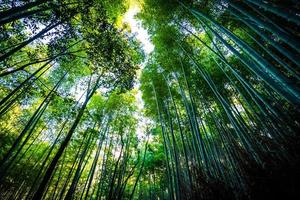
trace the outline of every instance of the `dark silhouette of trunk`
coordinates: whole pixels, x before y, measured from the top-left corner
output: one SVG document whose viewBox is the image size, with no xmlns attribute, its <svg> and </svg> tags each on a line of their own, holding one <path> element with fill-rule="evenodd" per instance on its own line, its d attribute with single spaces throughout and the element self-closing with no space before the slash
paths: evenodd
<svg viewBox="0 0 300 200">
<path fill-rule="evenodd" d="M 144 152 L 142 164 L 141 164 L 139 173 L 134 184 L 133 190 L 132 191 L 130 195 L 130 198 L 128 199 L 132 200 L 137 186 L 139 179 L 142 173 L 145 161 L 147 149 L 148 147 L 148 139 L 145 145 L 145 150 Z"/>
<path fill-rule="evenodd" d="M 125 150 L 124 154 L 125 154 L 123 157 L 122 164 L 120 165 L 117 180 L 117 184 L 114 190 L 114 193 L 115 199 L 118 199 L 123 198 L 120 195 L 122 183 L 122 181 L 125 175 L 125 171 L 127 167 L 128 159 L 129 155 L 129 148 L 131 139 L 129 134 L 126 143 Z"/>
<path fill-rule="evenodd" d="M 162 133 L 164 146 L 164 151 L 166 158 L 166 163 L 168 182 L 168 188 L 171 195 L 171 199 L 174 199 L 173 186 L 173 184 L 171 172 L 170 161 L 167 144 L 166 141 L 165 132 L 165 128 L 163 122 L 163 118 L 162 113 L 160 109 L 159 102 L 156 90 L 154 85 L 153 82 L 151 83 L 155 98 L 157 110 L 158 115 Z"/>
<path fill-rule="evenodd" d="M 9 106 L 7 105 L 7 101 L 11 99 L 9 98 L 12 98 L 14 94 L 18 92 L 21 89 L 39 72 L 47 66 L 51 62 L 48 62 L 42 66 L 32 74 L 25 80 L 12 91 L 5 97 L 0 101 L 0 115 L 2 115 Z M 49 69 L 49 68 L 53 66 L 51 65 L 38 76 L 35 80 L 36 80 Z M 15 98 L 12 100 L 11 101 L 13 102 L 17 99 Z M 8 103 L 9 105 L 9 102 Z M 3 107 L 5 108 L 2 108 Z"/>
<path fill-rule="evenodd" d="M 173 150 L 173 153 L 172 153 L 175 163 L 175 170 L 174 177 L 176 185 L 176 199 L 181 199 L 180 194 L 181 196 L 180 187 L 180 182 L 181 184 L 180 176 L 179 171 L 180 173 L 180 167 L 178 153 L 178 149 L 176 140 L 173 126 L 173 122 L 170 111 L 169 105 L 168 101 L 166 107 L 166 112 L 169 124 L 171 137 L 172 141 L 173 142 L 170 142 L 169 135 L 168 133 L 168 139 L 171 147 L 173 148 L 169 147 L 171 148 L 170 151 Z"/>
<path fill-rule="evenodd" d="M 5 173 L 8 166 L 4 166 L 5 162 L 7 162 L 11 157 L 13 153 L 26 134 L 28 130 L 32 129 L 34 128 L 36 124 L 38 119 L 40 118 L 47 107 L 51 99 L 50 99 L 52 95 L 57 89 L 66 75 L 67 74 L 66 72 L 63 76 L 48 94 L 35 112 L 28 122 L 23 130 L 14 142 L 11 147 L 0 162 L 0 182 L 3 177 Z M 28 135 L 24 142 L 23 147 L 24 145 L 31 135 L 32 131 L 28 134 Z M 20 151 L 16 152 L 19 153 Z"/>
<path fill-rule="evenodd" d="M 119 168 L 119 163 L 121 159 L 123 153 L 124 143 L 123 139 L 121 137 L 121 142 L 122 144 L 120 154 L 118 158 L 116 164 L 115 162 L 114 168 L 113 175 L 110 181 L 109 190 L 108 196 L 107 199 L 109 200 L 114 199 L 113 193 L 114 189 L 115 180 L 117 172 L 118 166 Z"/>
<path fill-rule="evenodd" d="M 27 153 L 39 137 L 41 133 L 45 130 L 45 126 L 44 126 L 33 139 L 31 143 L 30 143 L 26 149 L 19 157 L 20 158 L 15 161 L 17 163 L 18 163 L 25 157 Z"/>
<path fill-rule="evenodd" d="M 84 168 L 82 168 L 82 166 L 86 157 L 86 155 L 91 144 L 92 140 L 92 134 L 90 133 L 88 140 L 81 154 L 79 163 L 75 172 L 75 174 L 72 181 L 71 186 L 70 186 L 68 191 L 65 197 L 65 199 L 73 199 L 74 194 L 75 196 L 75 191 L 79 180 L 81 175 L 81 173 Z"/>
<path fill-rule="evenodd" d="M 7 156 L 9 160 L 6 160 L 4 165 L 6 166 L 2 167 L 1 172 L 4 175 L 13 164 L 15 160 L 19 155 L 19 154 L 28 141 L 32 135 L 33 132 L 36 127 L 37 124 L 44 112 L 48 106 L 50 102 L 51 101 L 47 101 L 42 107 L 41 109 L 35 117 L 34 115 L 33 121 L 29 122 L 28 130 L 26 127 L 20 135 L 21 136 L 21 140 L 17 140 L 20 138 L 17 138 L 16 142 L 18 142 L 18 143 L 14 143 L 12 147 L 14 149 L 10 149 L 8 153 L 10 155 L 6 155 L 6 158 Z M 1 175 L 0 178 L 0 182 L 2 178 L 2 176 Z M 24 139 L 24 137 L 27 133 L 27 135 Z"/>
<path fill-rule="evenodd" d="M 185 160 L 185 165 L 188 175 L 189 183 L 192 188 L 192 183 L 191 176 L 188 163 L 189 161 L 187 152 L 187 148 L 184 140 L 183 131 L 181 125 L 180 117 L 178 112 L 176 104 L 171 91 L 168 83 L 166 79 L 169 94 L 171 98 L 171 101 L 173 105 L 173 109 L 174 107 L 177 123 L 177 124 L 179 128 L 180 137 L 182 142 L 184 152 L 184 156 L 186 161 Z M 181 64 L 182 66 L 182 63 Z"/>
<path fill-rule="evenodd" d="M 48 61 L 47 63 L 51 63 L 52 62 L 59 57 L 72 54 L 73 53 L 79 52 L 82 50 L 78 50 L 73 52 L 65 52 L 69 49 L 80 42 L 82 41 L 79 41 L 72 45 L 71 45 L 66 49 L 57 54 L 57 55 L 50 57 L 39 60 L 34 61 L 23 65 L 14 69 L 10 68 L 9 69 L 2 72 L 1 71 L 0 77 L 6 76 L 25 69 L 27 67 L 36 64 Z"/>
<path fill-rule="evenodd" d="M 62 143 L 58 151 L 51 162 L 40 185 L 39 186 L 38 190 L 36 192 L 33 197 L 34 200 L 38 200 L 41 199 L 47 185 L 51 176 L 52 176 L 54 170 L 57 164 L 59 159 L 66 148 L 67 147 L 72 136 L 75 131 L 76 127 L 77 127 L 80 120 L 90 99 L 94 94 L 95 93 L 97 88 L 98 88 L 98 85 L 100 78 L 99 76 L 96 82 L 96 83 L 90 93 L 88 89 L 87 94 L 88 92 L 86 99 L 83 104 L 75 120 L 66 137 Z"/>
<path fill-rule="evenodd" d="M 75 168 L 77 161 L 79 158 L 80 153 L 85 141 L 86 137 L 86 136 L 85 134 L 80 144 L 80 147 L 79 147 L 77 152 L 75 156 L 75 158 L 70 171 L 69 172 L 65 180 L 61 190 L 58 194 L 59 200 L 61 200 L 63 197 L 67 187 L 69 181 L 72 175 L 73 171 Z"/>
<path fill-rule="evenodd" d="M 95 171 L 99 157 L 101 149 L 102 149 L 103 142 L 106 137 L 107 130 L 109 125 L 109 120 L 106 125 L 106 127 L 103 133 L 103 135 L 99 140 L 98 146 L 94 160 L 90 170 L 89 178 L 88 181 L 89 179 L 87 186 L 86 194 L 84 199 L 87 200 L 90 188 L 94 177 Z M 82 195 L 84 192 L 83 190 L 83 192 Z"/>
<path fill-rule="evenodd" d="M 14 54 L 15 53 L 20 50 L 24 47 L 37 39 L 41 37 L 46 33 L 53 29 L 59 25 L 62 24 L 62 21 L 52 24 L 48 25 L 48 26 L 35 35 L 29 39 L 25 41 L 16 47 L 0 56 L 0 62 L 3 61 Z"/>
<path fill-rule="evenodd" d="M 135 170 L 137 167 L 139 163 L 140 159 L 140 152 L 138 152 L 138 158 L 132 169 L 130 170 L 129 174 L 124 181 L 121 187 L 121 190 L 119 195 L 119 199 L 122 198 L 123 195 L 127 185 L 128 180 L 134 175 Z"/>
<path fill-rule="evenodd" d="M 56 195 L 58 188 L 59 183 L 62 178 L 62 172 L 64 167 L 65 161 L 66 152 L 65 152 L 62 159 L 62 163 L 59 171 L 58 178 L 56 182 L 54 187 L 54 191 L 52 195 L 52 200 L 56 199 Z"/>
<path fill-rule="evenodd" d="M 30 9 L 38 6 L 49 1 L 50 0 L 36 0 L 38 1 L 31 2 L 26 4 L 22 6 L 11 8 L 11 9 L 0 12 L 0 18 L 7 18 L 11 16 L 17 14 L 15 13 L 20 13 L 24 11 L 26 11 Z"/>
<path fill-rule="evenodd" d="M 48 10 L 44 8 L 42 9 L 33 10 L 21 13 L 16 14 L 8 18 L 4 18 L 0 20 L 0 26 L 4 25 L 8 23 L 12 22 L 16 20 L 22 19 L 33 15 L 43 11 Z"/>
<path fill-rule="evenodd" d="M 48 153 L 41 166 L 42 166 L 39 170 L 37 174 L 29 192 L 30 195 L 34 190 L 35 186 L 36 188 L 36 182 L 37 184 L 40 177 L 42 174 L 44 167 L 46 164 L 49 158 L 50 157 L 53 150 L 57 144 L 58 141 L 61 136 L 62 133 L 64 128 L 67 123 L 67 121 L 65 121 L 62 126 L 62 127 L 51 147 Z"/>
<path fill-rule="evenodd" d="M 107 167 L 109 160 L 108 161 L 109 155 L 110 151 L 111 153 L 112 142 L 112 138 L 110 138 L 108 148 L 107 154 L 106 152 L 105 157 L 104 161 L 105 160 L 102 164 L 100 178 L 99 176 L 98 186 L 96 194 L 96 198 L 97 200 L 101 198 L 102 194 L 104 181 L 107 171 Z M 107 145 L 105 149 L 106 151 L 107 147 Z"/>
</svg>

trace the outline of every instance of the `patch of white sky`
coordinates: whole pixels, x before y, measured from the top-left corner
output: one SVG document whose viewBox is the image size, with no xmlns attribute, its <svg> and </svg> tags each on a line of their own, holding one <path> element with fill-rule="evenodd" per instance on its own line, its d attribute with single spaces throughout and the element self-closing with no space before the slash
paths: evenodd
<svg viewBox="0 0 300 200">
<path fill-rule="evenodd" d="M 151 53 L 154 49 L 154 45 L 152 44 L 150 40 L 150 36 L 147 31 L 147 30 L 143 28 L 140 20 L 136 18 L 136 16 L 140 11 L 140 9 L 138 5 L 131 5 L 128 10 L 124 15 L 123 19 L 123 23 L 127 23 L 130 27 L 132 35 L 133 33 L 137 39 L 138 40 L 142 43 L 142 47 L 145 53 L 147 54 Z"/>
<path fill-rule="evenodd" d="M 146 57 L 146 61 L 148 56 L 154 49 L 154 46 L 150 40 L 150 36 L 147 31 L 142 25 L 141 20 L 137 19 L 136 15 L 141 11 L 140 7 L 138 5 L 134 4 L 133 6 L 132 4 L 124 15 L 123 19 L 123 23 L 125 23 L 129 25 L 131 33 L 135 36 L 137 40 L 141 42 L 144 53 L 145 51 Z M 140 86 L 140 80 L 139 82 L 141 71 L 146 63 L 142 63 L 140 67 L 142 69 L 137 72 L 137 81 L 134 88 L 137 92 L 136 94 L 136 98 L 138 109 L 135 115 L 136 118 L 137 116 L 138 121 L 137 130 L 136 130 L 138 138 L 142 140 L 146 138 L 146 129 L 148 125 L 152 123 L 150 119 L 145 117 L 142 112 L 144 107 L 144 103 L 142 97 L 142 93 L 139 88 Z"/>
</svg>

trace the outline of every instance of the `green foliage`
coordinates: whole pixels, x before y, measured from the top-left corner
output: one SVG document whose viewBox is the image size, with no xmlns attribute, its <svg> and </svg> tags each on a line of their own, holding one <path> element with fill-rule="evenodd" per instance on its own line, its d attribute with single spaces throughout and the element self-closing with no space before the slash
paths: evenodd
<svg viewBox="0 0 300 200">
<path fill-rule="evenodd" d="M 299 117 L 299 27 L 297 11 L 299 6 L 295 1 L 223 0 L 151 0 L 137 1 L 141 9 L 136 18 L 148 32 L 155 49 L 148 56 L 142 48 L 142 43 L 121 23 L 123 16 L 134 3 L 130 0 L 31 0 L 3 1 L 0 6 L 0 199 L 214 199 L 264 199 L 278 197 L 293 199 L 294 192 L 287 182 L 298 170 Z M 278 190 L 277 185 L 288 185 Z M 143 99 L 140 103 L 140 92 Z"/>
</svg>

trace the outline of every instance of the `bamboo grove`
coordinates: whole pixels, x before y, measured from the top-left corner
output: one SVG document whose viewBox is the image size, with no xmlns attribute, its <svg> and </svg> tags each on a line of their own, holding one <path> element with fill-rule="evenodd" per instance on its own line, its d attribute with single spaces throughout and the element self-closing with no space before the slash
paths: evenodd
<svg viewBox="0 0 300 200">
<path fill-rule="evenodd" d="M 298 156 L 296 155 L 299 124 L 297 117 L 299 113 L 299 19 L 297 15 L 299 7 L 296 2 L 270 1 L 236 1 L 232 0 L 210 1 L 145 1 L 145 7 L 140 16 L 153 35 L 152 39 L 156 49 L 152 54 L 143 72 L 141 81 L 147 113 L 155 118 L 161 133 L 161 141 L 164 145 L 167 188 L 171 199 L 269 199 L 281 197 L 289 199 L 287 194 L 281 193 L 284 188 L 277 187 L 278 193 L 271 184 L 281 184 L 273 178 L 287 169 L 296 169 Z M 288 193 L 293 197 L 292 188 Z"/>
<path fill-rule="evenodd" d="M 268 1 L 254 0 L 96 0 L 0 0 L 0 199 L 6 200 L 17 199 L 151 199 L 296 199 L 299 195 L 296 186 L 299 181 L 299 112 L 300 94 L 299 90 L 300 42 L 299 32 L 300 24 L 300 3 L 296 0 L 272 0 Z M 141 42 L 122 19 L 133 5 L 138 6 L 140 11 L 136 18 L 148 32 L 155 49 L 146 55 Z M 142 108 L 138 99 L 140 92 L 143 100 Z"/>
</svg>

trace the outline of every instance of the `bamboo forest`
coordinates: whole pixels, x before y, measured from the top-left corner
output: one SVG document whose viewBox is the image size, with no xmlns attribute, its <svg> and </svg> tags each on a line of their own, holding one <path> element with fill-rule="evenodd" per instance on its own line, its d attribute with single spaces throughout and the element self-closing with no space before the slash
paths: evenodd
<svg viewBox="0 0 300 200">
<path fill-rule="evenodd" d="M 300 200 L 300 0 L 0 0 L 0 200 L 174 200 L 276 200 Z"/>
</svg>

